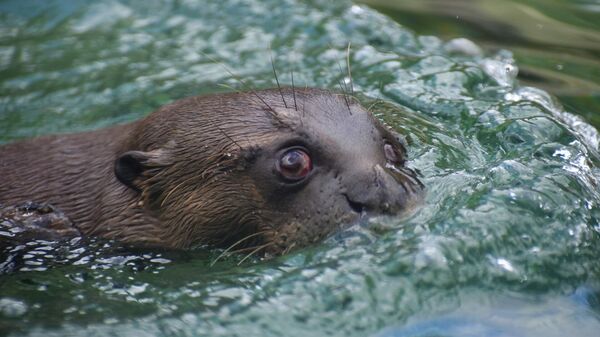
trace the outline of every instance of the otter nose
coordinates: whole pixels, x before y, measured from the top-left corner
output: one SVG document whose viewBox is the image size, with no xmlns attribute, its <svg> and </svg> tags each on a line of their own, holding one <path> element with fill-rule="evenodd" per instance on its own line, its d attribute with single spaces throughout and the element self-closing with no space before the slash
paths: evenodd
<svg viewBox="0 0 600 337">
<path fill-rule="evenodd" d="M 352 209 L 358 212 L 364 211 L 382 214 L 395 214 L 400 212 L 409 207 L 421 196 L 423 189 L 422 183 L 418 180 L 414 171 L 407 168 L 398 168 L 394 166 L 386 166 L 385 168 L 377 163 L 369 172 L 357 173 L 351 184 L 347 186 L 345 195 L 348 202 Z"/>
</svg>

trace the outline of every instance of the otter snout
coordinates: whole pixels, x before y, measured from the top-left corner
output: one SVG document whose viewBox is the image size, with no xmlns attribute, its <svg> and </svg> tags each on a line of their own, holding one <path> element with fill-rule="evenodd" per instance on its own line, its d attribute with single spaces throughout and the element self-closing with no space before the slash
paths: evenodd
<svg viewBox="0 0 600 337">
<path fill-rule="evenodd" d="M 373 167 L 371 171 L 360 174 L 355 174 L 353 181 L 350 181 L 344 194 L 350 206 L 354 211 L 361 212 L 366 212 L 373 215 L 378 214 L 392 215 L 397 214 L 413 207 L 423 198 L 424 186 L 418 179 L 415 171 L 405 167 L 397 167 L 388 163 L 385 168 L 378 164 Z"/>
</svg>

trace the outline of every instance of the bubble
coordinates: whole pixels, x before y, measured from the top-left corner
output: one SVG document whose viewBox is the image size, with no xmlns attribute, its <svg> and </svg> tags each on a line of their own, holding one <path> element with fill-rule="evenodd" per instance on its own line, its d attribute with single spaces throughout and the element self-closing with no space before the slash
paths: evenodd
<svg viewBox="0 0 600 337">
<path fill-rule="evenodd" d="M 28 307 L 24 302 L 17 300 L 9 298 L 0 298 L 0 313 L 7 317 L 18 317 L 24 315 L 28 311 Z"/>
<path fill-rule="evenodd" d="M 518 74 L 518 68 L 516 65 L 503 61 L 496 60 L 490 59 L 484 59 L 480 64 L 483 70 L 486 74 L 494 79 L 499 85 L 507 87 L 513 87 L 515 83 L 515 80 Z"/>
<path fill-rule="evenodd" d="M 450 40 L 444 46 L 445 51 L 452 54 L 460 54 L 468 56 L 481 56 L 483 53 L 480 47 L 470 40 L 465 38 L 458 38 Z"/>
</svg>

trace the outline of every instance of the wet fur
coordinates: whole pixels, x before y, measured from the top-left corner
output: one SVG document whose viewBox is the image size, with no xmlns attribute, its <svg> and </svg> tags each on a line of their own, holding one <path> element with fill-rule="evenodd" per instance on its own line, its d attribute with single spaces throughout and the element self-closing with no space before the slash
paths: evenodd
<svg viewBox="0 0 600 337">
<path fill-rule="evenodd" d="M 176 248 L 184 248 L 196 244 L 223 245 L 245 235 L 267 227 L 256 214 L 256 210 L 268 209 L 251 181 L 239 180 L 237 185 L 228 185 L 223 176 L 234 175 L 253 161 L 253 151 L 259 151 L 261 142 L 267 141 L 274 127 L 272 118 L 268 112 L 271 108 L 258 101 L 254 93 L 188 98 L 164 107 L 140 121 L 91 132 L 68 135 L 47 136 L 0 147 L 1 164 L 0 201 L 8 205 L 30 200 L 47 202 L 61 209 L 73 219 L 79 229 L 85 234 L 118 239 L 122 241 Z M 146 151 L 152 154 L 143 177 L 136 182 L 139 192 L 124 185 L 114 176 L 114 163 L 119 154 L 132 150 Z M 158 219 L 152 210 L 165 209 Z M 196 148 L 200 135 L 205 148 Z M 252 112 L 256 114 L 250 118 L 238 119 Z M 222 109 L 225 99 L 231 109 Z M 282 128 L 282 120 L 276 120 L 277 128 Z M 204 223 L 198 225 L 197 218 L 205 219 Z M 234 224 L 239 228 L 232 228 L 226 224 Z M 315 94 L 308 91 L 298 95 Z M 280 93 L 270 92 L 267 97 Z M 203 114 L 194 119 L 193 114 Z"/>
<path fill-rule="evenodd" d="M 0 203 L 11 205 L 30 200 L 49 203 L 64 211 L 84 235 L 100 236 L 138 245 L 184 248 L 202 244 L 224 247 L 270 249 L 279 253 L 320 240 L 348 216 L 334 201 L 326 200 L 313 206 L 308 204 L 291 213 L 276 203 L 280 198 L 276 195 L 265 195 L 257 184 L 264 183 L 249 176 L 247 171 L 274 139 L 284 137 L 303 123 L 306 104 L 310 104 L 315 115 L 345 123 L 348 115 L 332 114 L 343 105 L 351 115 L 351 105 L 359 105 L 348 97 L 317 89 L 278 89 L 187 98 L 163 107 L 140 121 L 91 132 L 43 137 L 0 147 Z M 320 223 L 306 227 L 304 215 L 314 212 L 314 207 L 329 210 Z M 375 190 L 371 198 L 373 203 L 383 203 L 390 193 Z M 354 184 L 331 172 L 329 179 L 338 181 L 337 185 Z M 376 175 L 373 182 L 380 189 L 386 186 L 385 178 Z M 410 169 L 408 175 L 414 177 L 414 191 L 422 187 Z M 372 123 L 381 129 L 379 122 L 369 115 Z M 275 225 L 282 221 L 288 221 L 280 226 Z"/>
</svg>

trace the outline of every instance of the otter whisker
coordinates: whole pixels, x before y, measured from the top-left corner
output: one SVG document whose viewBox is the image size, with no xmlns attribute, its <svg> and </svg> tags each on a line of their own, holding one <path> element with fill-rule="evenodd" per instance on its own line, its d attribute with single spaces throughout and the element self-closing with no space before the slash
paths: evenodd
<svg viewBox="0 0 600 337">
<path fill-rule="evenodd" d="M 166 202 L 166 201 L 171 194 L 185 183 L 191 179 L 186 179 L 177 185 L 172 189 L 170 190 L 162 201 L 160 205 L 161 209 L 163 207 Z"/>
<path fill-rule="evenodd" d="M 349 114 L 352 115 L 352 113 L 350 109 L 350 105 L 347 96 L 347 86 L 345 90 L 343 85 L 342 87 L 342 80 L 338 79 L 337 81 L 344 98 L 346 105 L 348 109 Z M 339 70 L 340 70 L 340 74 L 342 78 L 343 79 L 345 75 L 343 71 L 342 72 L 341 64 L 338 62 L 337 62 Z M 334 48 L 330 43 L 329 46 L 330 48 L 334 49 Z"/>
<path fill-rule="evenodd" d="M 368 112 L 371 112 L 371 109 L 375 107 L 375 106 L 384 102 L 379 99 L 378 98 L 375 102 L 370 105 L 369 106 L 367 109 Z"/>
<path fill-rule="evenodd" d="M 278 119 L 278 117 L 275 111 L 271 106 L 266 103 L 266 101 L 253 90 L 250 90 L 250 92 L 256 96 L 268 109 L 269 112 L 271 116 L 277 119 Z"/>
<path fill-rule="evenodd" d="M 258 232 L 257 232 L 247 236 L 239 240 L 233 244 L 231 245 L 220 254 L 210 265 L 211 267 L 220 259 L 228 253 L 236 246 L 249 239 L 263 234 L 268 232 L 270 230 L 266 230 Z"/>
<path fill-rule="evenodd" d="M 296 95 L 294 81 L 294 74 L 293 69 L 292 67 L 291 74 L 291 79 L 292 89 L 294 103 L 295 109 L 297 112 L 298 110 L 296 98 Z"/>
<path fill-rule="evenodd" d="M 288 108 L 286 101 L 285 101 L 283 93 L 279 82 L 275 67 L 271 49 L 269 44 L 269 50 L 271 62 L 272 67 L 274 75 L 278 89 L 285 107 L 286 108 Z"/>
<path fill-rule="evenodd" d="M 371 112 L 371 109 L 376 105 L 380 103 L 383 103 L 383 101 L 381 98 L 381 94 L 383 86 L 383 83 L 380 79 L 379 84 L 379 93 L 374 103 L 370 105 L 368 109 L 367 108 L 367 112 Z"/>
<path fill-rule="evenodd" d="M 398 169 L 402 172 L 403 172 L 406 177 L 411 180 L 411 181 L 414 185 L 418 185 L 422 188 L 426 187 L 416 178 L 416 172 L 413 170 L 409 168 L 405 167 Z"/>
<path fill-rule="evenodd" d="M 240 151 L 244 149 L 231 137 L 221 128 L 217 125 L 217 129 L 229 140 L 234 144 L 240 149 Z"/>
<path fill-rule="evenodd" d="M 283 255 L 287 254 L 288 252 L 296 246 L 296 242 L 293 242 L 291 245 L 286 248 L 282 254 Z"/>
<path fill-rule="evenodd" d="M 234 250 L 233 250 L 228 253 L 228 255 L 232 255 L 235 254 L 252 250 L 256 249 L 259 246 L 251 246 L 249 247 L 242 248 Z M 260 245 L 262 246 L 267 245 L 271 245 L 271 243 L 267 244 Z"/>
<path fill-rule="evenodd" d="M 341 64 L 338 60 L 337 64 L 340 72 L 341 77 L 342 75 L 342 80 L 339 82 L 342 82 L 344 86 L 343 93 L 344 91 L 344 95 L 348 95 L 348 88 L 346 83 L 344 79 L 345 74 L 344 73 L 341 66 Z"/>
<path fill-rule="evenodd" d="M 233 87 L 229 85 L 222 83 L 221 83 L 217 84 L 217 85 L 224 88 L 229 89 L 235 92 L 242 92 L 236 88 Z"/>
<path fill-rule="evenodd" d="M 348 43 L 346 59 L 348 76 L 349 76 L 351 92 L 351 95 L 354 95 L 353 81 L 351 71 L 350 60 L 350 56 L 351 42 Z"/>
<path fill-rule="evenodd" d="M 254 250 L 243 258 L 242 260 L 238 262 L 238 266 L 242 264 L 245 260 L 249 258 L 256 253 L 262 249 L 263 249 L 270 246 L 274 244 L 273 242 L 267 244 L 260 246 L 259 246 Z"/>
<path fill-rule="evenodd" d="M 348 97 L 348 90 L 346 82 L 345 84 L 344 76 L 345 76 L 340 63 L 338 62 L 337 62 L 340 73 L 342 78 L 338 80 L 338 84 L 340 88 L 340 89 L 343 93 L 343 96 L 347 106 L 349 114 L 352 115 L 352 114 L 349 103 Z M 342 85 L 343 82 L 343 87 Z"/>
<path fill-rule="evenodd" d="M 340 88 L 340 89 L 343 93 L 342 95 L 344 99 L 348 109 L 349 114 L 352 115 L 352 111 L 351 113 L 349 102 L 346 94 L 342 86 L 341 80 L 338 80 L 338 84 Z"/>
</svg>

